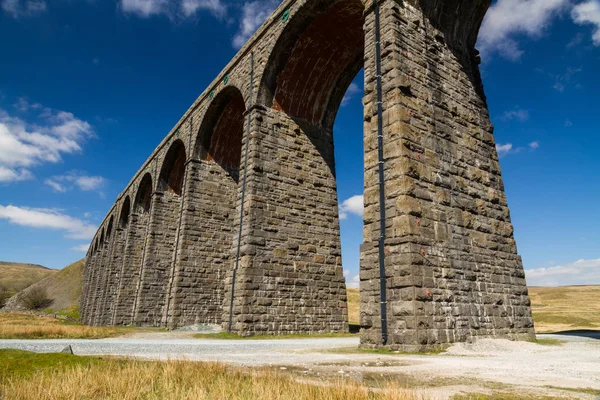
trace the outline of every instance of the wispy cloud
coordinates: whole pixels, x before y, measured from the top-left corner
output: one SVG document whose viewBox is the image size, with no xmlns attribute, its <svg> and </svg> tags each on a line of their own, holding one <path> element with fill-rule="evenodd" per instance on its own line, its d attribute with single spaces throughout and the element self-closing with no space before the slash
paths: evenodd
<svg viewBox="0 0 600 400">
<path fill-rule="evenodd" d="M 234 36 L 232 44 L 237 49 L 241 48 L 257 29 L 266 20 L 279 4 L 280 0 L 257 0 L 255 1 L 245 2 L 242 8 L 242 12 L 237 33 Z"/>
<path fill-rule="evenodd" d="M 86 221 L 66 215 L 59 210 L 53 209 L 19 207 L 11 205 L 5 206 L 0 205 L 0 219 L 8 220 L 10 223 L 22 226 L 44 229 L 61 230 L 66 232 L 65 237 L 75 239 L 91 239 L 95 234 L 97 227 Z"/>
<path fill-rule="evenodd" d="M 43 13 L 47 8 L 46 3 L 42 0 L 28 0 L 24 1 L 18 0 L 0 0 L 0 4 L 3 11 L 10 15 L 14 18 L 34 16 Z"/>
<path fill-rule="evenodd" d="M 193 15 L 199 11 L 208 11 L 217 17 L 222 18 L 226 15 L 227 11 L 227 6 L 220 0 L 183 0 L 181 6 L 183 12 L 186 17 Z"/>
<path fill-rule="evenodd" d="M 98 176 L 89 176 L 82 172 L 76 171 L 72 171 L 64 175 L 54 176 L 45 180 L 44 184 L 50 186 L 54 191 L 62 193 L 78 188 L 83 191 L 97 191 L 103 188 L 107 182 L 105 178 Z"/>
<path fill-rule="evenodd" d="M 223 18 L 227 12 L 227 5 L 221 0 L 119 0 L 119 7 L 123 13 L 135 15 L 141 18 L 146 18 L 162 14 L 174 20 L 192 16 L 201 11 L 207 11 L 219 18 Z"/>
<path fill-rule="evenodd" d="M 360 277 L 359 275 L 355 275 L 352 279 L 348 280 L 347 278 L 346 280 L 346 284 L 347 288 L 359 288 L 360 282 Z"/>
<path fill-rule="evenodd" d="M 478 45 L 484 55 L 496 53 L 510 60 L 519 60 L 523 54 L 518 42 L 519 36 L 525 36 L 531 38 L 539 38 L 551 24 L 553 19 L 565 11 L 570 5 L 569 0 L 499 0 L 491 6 L 484 20 L 480 33 Z"/>
<path fill-rule="evenodd" d="M 521 153 L 528 148 L 532 152 L 537 150 L 540 146 L 540 142 L 538 141 L 528 143 L 527 147 L 522 146 L 515 148 L 512 143 L 502 144 L 497 144 L 496 149 L 499 157 L 501 158 L 509 154 L 516 154 Z"/>
<path fill-rule="evenodd" d="M 569 264 L 545 268 L 531 269 L 525 271 L 528 285 L 533 286 L 554 286 L 579 285 L 600 284 L 600 259 L 590 260 L 584 260 L 582 259 Z"/>
<path fill-rule="evenodd" d="M 346 92 L 341 102 L 341 107 L 343 107 L 347 106 L 354 97 L 359 94 L 362 93 L 362 88 L 361 90 L 360 86 L 355 83 L 351 83 Z"/>
<path fill-rule="evenodd" d="M 62 161 L 62 155 L 80 152 L 84 141 L 94 136 L 93 130 L 90 124 L 76 117 L 71 113 L 44 108 L 34 124 L 27 122 L 21 118 L 9 115 L 6 111 L 0 109 L 0 166 L 2 181 L 7 182 L 32 178 L 31 167 L 47 163 L 56 163 Z M 17 108 L 27 111 L 37 111 L 43 107 L 37 104 L 31 105 L 21 98 L 16 104 Z"/>
<path fill-rule="evenodd" d="M 527 121 L 529 118 L 529 111 L 516 107 L 515 109 L 510 111 L 506 111 L 501 118 L 501 119 L 506 121 L 511 120 L 517 120 L 523 122 Z"/>
<path fill-rule="evenodd" d="M 71 248 L 71 250 L 77 252 L 81 252 L 86 253 L 88 250 L 90 246 L 90 244 L 80 244 L 82 245 L 78 245 Z"/>
<path fill-rule="evenodd" d="M 513 145 L 510 143 L 506 143 L 508 144 L 498 144 L 496 145 L 496 149 L 498 153 L 499 157 L 502 157 L 509 153 L 513 149 Z"/>
<path fill-rule="evenodd" d="M 357 195 L 343 201 L 339 207 L 339 218 L 343 220 L 348 218 L 351 214 L 362 217 L 364 212 L 364 195 Z"/>
<path fill-rule="evenodd" d="M 593 41 L 596 46 L 600 46 L 600 0 L 588 0 L 574 6 L 571 15 L 575 23 L 582 25 L 586 24 L 589 25 L 593 25 L 594 32 L 592 38 Z"/>
</svg>

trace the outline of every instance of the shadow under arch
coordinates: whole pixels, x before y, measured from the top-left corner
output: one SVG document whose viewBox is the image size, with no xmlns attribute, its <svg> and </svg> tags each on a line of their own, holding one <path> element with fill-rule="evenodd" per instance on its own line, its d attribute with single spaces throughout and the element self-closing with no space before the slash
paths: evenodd
<svg viewBox="0 0 600 400">
<path fill-rule="evenodd" d="M 131 203 L 130 198 L 131 197 L 127 196 L 126 197 L 121 208 L 121 210 L 119 220 L 119 227 L 122 229 L 126 229 L 129 223 L 130 217 L 131 207 Z"/>
<path fill-rule="evenodd" d="M 199 130 L 194 149 L 194 158 L 199 160 L 217 163 L 237 184 L 239 180 L 239 173 L 241 158 L 242 141 L 244 124 L 244 115 L 246 108 L 243 96 L 239 89 L 233 86 L 227 86 L 217 95 L 208 108 Z"/>
<path fill-rule="evenodd" d="M 183 185 L 187 155 L 185 146 L 182 140 L 178 139 L 172 143 L 164 159 L 158 183 L 158 189 L 159 191 L 171 193 L 180 196 L 182 195 Z"/>
<path fill-rule="evenodd" d="M 362 0 L 326 0 L 324 1 L 308 1 L 295 13 L 278 39 L 262 76 L 258 96 L 258 103 L 284 112 L 296 121 L 304 121 L 304 125 L 319 125 L 331 131 L 339 107 L 347 88 L 364 65 L 364 6 Z"/>
<path fill-rule="evenodd" d="M 151 207 L 152 189 L 153 188 L 152 181 L 152 177 L 150 173 L 146 173 L 140 182 L 138 190 L 135 199 L 134 208 L 133 213 L 148 213 Z"/>
</svg>

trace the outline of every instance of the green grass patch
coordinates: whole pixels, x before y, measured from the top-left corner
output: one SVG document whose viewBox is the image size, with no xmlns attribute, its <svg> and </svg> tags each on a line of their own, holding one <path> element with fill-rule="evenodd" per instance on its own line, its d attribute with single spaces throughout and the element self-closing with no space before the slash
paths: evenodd
<svg viewBox="0 0 600 400">
<path fill-rule="evenodd" d="M 560 397 L 545 396 L 531 395 L 519 393 L 495 393 L 491 394 L 473 393 L 467 394 L 458 394 L 452 397 L 451 400 L 564 400 L 564 398 Z"/>
<path fill-rule="evenodd" d="M 21 378 L 26 378 L 40 371 L 48 370 L 52 371 L 61 370 L 78 366 L 86 366 L 95 365 L 102 362 L 102 359 L 98 357 L 82 357 L 64 353 L 37 353 L 18 350 L 14 350 L 0 349 L 0 383 L 10 379 Z"/>
<path fill-rule="evenodd" d="M 277 335 L 264 335 L 242 336 L 226 332 L 219 332 L 221 333 L 201 334 L 196 334 L 192 337 L 199 339 L 242 340 L 274 340 L 297 339 L 331 338 L 356 337 L 356 334 L 346 333 L 332 333 L 310 334 L 299 334 Z"/>
<path fill-rule="evenodd" d="M 374 349 L 366 348 L 344 347 L 345 348 L 340 348 L 328 350 L 328 352 L 332 353 L 341 354 L 371 354 L 394 355 L 437 355 L 445 353 L 445 349 L 441 349 L 424 352 L 407 352 L 396 350 L 391 350 L 386 348 L 382 348 Z"/>
<path fill-rule="evenodd" d="M 546 388 L 565 391 L 574 392 L 592 395 L 593 396 L 600 396 L 600 390 L 591 388 L 568 388 L 553 386 L 545 386 Z"/>
<path fill-rule="evenodd" d="M 530 340 L 531 343 L 535 343 L 539 345 L 548 346 L 560 346 L 564 345 L 565 342 L 558 339 L 546 338 L 539 338 L 535 340 Z"/>
<path fill-rule="evenodd" d="M 573 312 L 568 314 L 563 314 L 547 312 L 537 312 L 532 315 L 535 323 L 567 325 L 581 327 L 594 327 L 596 326 L 593 321 L 597 321 L 600 317 L 600 315 Z"/>
</svg>

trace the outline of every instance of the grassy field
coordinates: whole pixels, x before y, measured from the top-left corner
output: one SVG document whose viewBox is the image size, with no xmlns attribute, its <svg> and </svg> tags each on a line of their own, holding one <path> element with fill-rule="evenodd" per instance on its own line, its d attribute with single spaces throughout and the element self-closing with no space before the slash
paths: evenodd
<svg viewBox="0 0 600 400">
<path fill-rule="evenodd" d="M 52 318 L 34 315 L 20 314 L 0 313 L 0 339 L 84 339 L 82 338 L 93 339 L 111 337 L 126 333 L 132 328 L 94 327 L 83 326 L 75 323 Z"/>
<path fill-rule="evenodd" d="M 50 269 L 37 265 L 13 263 L 4 262 L 0 262 L 0 287 L 4 287 L 12 295 L 41 280 L 49 276 L 58 272 L 58 271 Z"/>
<path fill-rule="evenodd" d="M 12 350 L 0 350 L 0 398 L 5 399 L 96 399 L 209 399 L 213 400 L 226 399 L 331 400 L 415 400 L 424 398 L 398 387 L 391 386 L 375 391 L 348 380 L 340 380 L 336 382 L 299 382 L 291 376 L 265 369 L 243 369 L 219 364 L 181 361 L 153 362 L 76 356 L 64 354 L 38 354 Z"/>
<path fill-rule="evenodd" d="M 538 287 L 531 287 L 529 290 L 533 308 L 533 314 L 537 333 L 545 333 L 579 329 L 600 329 L 600 286 L 572 286 L 570 287 L 544 288 Z"/>
<path fill-rule="evenodd" d="M 537 333 L 548 333 L 580 329 L 600 329 L 600 286 L 577 286 L 573 287 L 554 287 L 550 288 L 530 287 L 529 291 L 532 303 L 534 320 Z M 350 324 L 359 324 L 359 289 L 348 289 L 348 298 L 349 320 Z"/>
<path fill-rule="evenodd" d="M 43 279 L 19 293 L 7 301 L 7 308 L 14 311 L 19 309 L 21 297 L 25 295 L 32 289 L 36 287 L 40 287 L 45 290 L 49 298 L 53 300 L 51 305 L 52 309 L 58 310 L 70 308 L 78 305 L 82 289 L 84 260 L 80 260 L 49 276 Z"/>
</svg>

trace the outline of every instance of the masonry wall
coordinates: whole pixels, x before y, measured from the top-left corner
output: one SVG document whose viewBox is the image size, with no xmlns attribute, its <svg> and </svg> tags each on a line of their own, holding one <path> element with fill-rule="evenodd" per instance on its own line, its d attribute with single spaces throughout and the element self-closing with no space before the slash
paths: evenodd
<svg viewBox="0 0 600 400">
<path fill-rule="evenodd" d="M 183 127 L 201 124 L 206 110 L 221 90 L 237 88 L 249 105 L 249 49 L 254 50 L 256 79 L 250 114 L 250 146 L 240 264 L 232 290 L 242 188 L 211 163 L 187 160 L 187 181 L 178 240 L 180 198 L 169 194 L 154 194 L 151 214 L 132 214 L 121 259 L 110 256 L 108 273 L 102 279 L 107 259 L 103 245 L 94 253 L 86 267 L 82 315 L 86 324 L 113 308 L 112 323 L 178 327 L 194 323 L 220 323 L 228 329 L 230 298 L 233 293 L 233 331 L 240 334 L 346 331 L 347 327 L 346 297 L 341 258 L 332 132 L 316 120 L 327 119 L 332 125 L 335 109 L 331 104 L 354 72 L 356 50 L 363 51 L 355 34 L 344 56 L 349 67 L 334 66 L 310 86 L 297 87 L 295 76 L 312 77 L 312 70 L 297 56 L 287 72 L 284 68 L 283 92 L 273 94 L 273 104 L 256 94 L 265 82 L 277 86 L 280 68 L 268 68 L 278 39 L 295 17 L 303 21 L 292 29 L 306 29 L 305 23 L 325 4 L 336 5 L 329 17 L 362 15 L 360 4 L 342 1 L 286 0 L 189 110 L 143 166 L 126 191 L 131 189 L 152 164 L 161 166 L 170 143 L 177 137 L 194 149 L 198 130 Z M 474 48 L 477 32 L 490 0 L 381 0 L 381 10 L 385 200 L 385 274 L 389 337 L 385 346 L 417 351 L 476 337 L 533 338 L 533 324 L 522 262 L 517 252 L 490 120 L 478 68 L 479 58 Z M 365 1 L 365 83 L 364 106 L 365 185 L 364 242 L 361 248 L 361 344 L 367 347 L 383 347 L 380 304 L 378 245 L 380 230 L 374 12 L 370 1 Z M 303 39 L 306 53 L 318 48 L 317 61 L 337 50 L 335 36 L 322 48 L 312 42 L 332 30 L 325 19 Z M 114 303 L 108 285 L 121 262 L 118 289 Z M 93 305 L 103 295 L 105 305 Z M 292 119 L 284 109 L 301 117 Z M 281 18 L 289 8 L 289 19 Z"/>
<path fill-rule="evenodd" d="M 474 51 L 463 44 L 447 43 L 444 33 L 434 27 L 421 10 L 406 3 L 387 1 L 382 8 L 384 107 L 383 123 L 384 127 L 386 210 L 385 260 L 387 278 L 389 346 L 407 349 L 430 348 L 438 344 L 461 341 L 477 336 L 533 338 L 533 324 L 521 260 L 517 253 L 496 150 Z M 365 211 L 364 243 L 361 254 L 361 325 L 364 329 L 361 341 L 363 346 L 381 345 L 378 250 L 379 220 L 377 173 L 377 126 L 373 27 L 375 18 L 371 12 L 367 20 L 365 119 Z"/>
<path fill-rule="evenodd" d="M 234 229 L 235 201 L 237 194 L 237 183 L 215 162 L 193 160 L 187 166 L 187 181 L 181 233 L 170 307 L 169 326 L 182 326 L 200 323 L 217 324 L 221 323 L 225 281 L 228 272 L 231 268 L 233 235 Z"/>
<path fill-rule="evenodd" d="M 111 253 L 107 268 L 107 276 L 105 281 L 104 292 L 101 308 L 99 312 L 99 316 L 98 325 L 108 325 L 112 324 L 112 317 L 115 309 L 121 271 L 123 264 L 123 258 L 125 245 L 125 241 L 127 234 L 127 230 L 120 227 L 115 229 L 115 230 Z"/>
<path fill-rule="evenodd" d="M 347 331 L 346 293 L 341 260 L 338 213 L 333 156 L 333 142 L 331 133 L 302 122 L 298 124 L 283 113 L 275 110 L 255 108 L 252 112 L 252 130 L 248 174 L 247 214 L 242 235 L 242 259 L 237 281 L 234 305 L 234 330 L 244 335 L 260 333 L 329 332 Z M 228 320 L 230 278 L 227 285 L 228 293 L 225 302 L 224 322 Z"/>
<path fill-rule="evenodd" d="M 164 314 L 166 294 L 171 273 L 172 261 L 174 252 L 181 200 L 179 196 L 168 192 L 156 192 L 152 198 L 152 213 L 147 234 L 146 248 L 141 275 L 140 283 L 137 289 L 134 322 L 137 326 L 161 326 Z"/>
<path fill-rule="evenodd" d="M 130 217 L 130 226 L 127 234 L 119 283 L 119 288 L 116 301 L 112 325 L 131 325 L 133 322 L 133 314 L 135 303 L 135 298 L 140 278 L 146 238 L 146 234 L 149 220 L 149 212 L 141 212 L 140 214 L 132 213 Z"/>
</svg>

